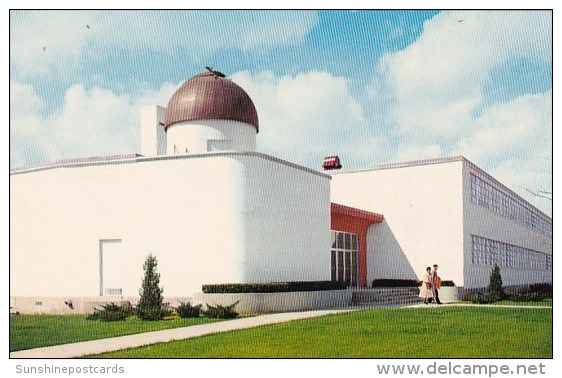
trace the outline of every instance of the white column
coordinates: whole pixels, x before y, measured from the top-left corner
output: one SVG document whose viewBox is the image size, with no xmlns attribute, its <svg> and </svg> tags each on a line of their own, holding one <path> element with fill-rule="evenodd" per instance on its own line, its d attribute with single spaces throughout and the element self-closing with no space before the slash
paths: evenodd
<svg viewBox="0 0 562 378">
<path fill-rule="evenodd" d="M 167 144 L 167 137 L 163 126 L 165 118 L 166 108 L 156 105 L 151 105 L 141 108 L 141 154 L 145 156 L 157 156 L 166 154 Z"/>
</svg>

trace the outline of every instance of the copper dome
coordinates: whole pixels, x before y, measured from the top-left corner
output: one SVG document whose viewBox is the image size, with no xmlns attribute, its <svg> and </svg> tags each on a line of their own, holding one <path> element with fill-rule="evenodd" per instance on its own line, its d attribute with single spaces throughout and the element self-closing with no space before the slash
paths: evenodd
<svg viewBox="0 0 562 378">
<path fill-rule="evenodd" d="M 168 103 L 164 125 L 165 129 L 177 123 L 189 121 L 218 119 L 237 121 L 253 125 L 259 132 L 257 111 L 249 95 L 239 86 L 230 80 L 209 72 L 196 75 L 182 84 L 175 92 Z"/>
</svg>

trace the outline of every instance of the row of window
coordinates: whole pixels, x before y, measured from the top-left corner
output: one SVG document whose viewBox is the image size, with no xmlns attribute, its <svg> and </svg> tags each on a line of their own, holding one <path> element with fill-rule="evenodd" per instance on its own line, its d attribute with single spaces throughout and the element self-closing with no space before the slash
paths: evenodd
<svg viewBox="0 0 562 378">
<path fill-rule="evenodd" d="M 552 256 L 548 254 L 509 244 L 473 235 L 471 235 L 472 241 L 472 245 L 471 249 L 472 255 L 472 263 L 476 265 L 496 265 L 505 267 L 538 270 L 552 270 Z"/>
<path fill-rule="evenodd" d="M 499 189 L 480 177 L 470 173 L 470 198 L 471 202 L 517 222 L 548 237 L 552 237 L 552 224 L 550 220 L 526 207 L 521 201 L 516 199 Z"/>
</svg>

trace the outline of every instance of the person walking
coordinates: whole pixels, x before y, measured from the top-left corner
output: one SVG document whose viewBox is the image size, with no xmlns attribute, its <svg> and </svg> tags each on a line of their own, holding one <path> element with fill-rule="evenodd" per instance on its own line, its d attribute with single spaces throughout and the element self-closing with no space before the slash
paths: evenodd
<svg viewBox="0 0 562 378">
<path fill-rule="evenodd" d="M 419 297 L 423 299 L 424 303 L 425 304 L 429 304 L 430 302 L 433 298 L 433 278 L 431 270 L 431 266 L 426 268 L 426 273 L 423 278 L 422 283 L 420 288 Z"/>
<path fill-rule="evenodd" d="M 435 301 L 438 305 L 442 304 L 439 298 L 438 292 L 441 287 L 441 279 L 438 275 L 437 271 L 438 269 L 438 265 L 434 263 L 433 267 L 432 278 L 431 283 L 432 281 L 433 295 Z"/>
</svg>

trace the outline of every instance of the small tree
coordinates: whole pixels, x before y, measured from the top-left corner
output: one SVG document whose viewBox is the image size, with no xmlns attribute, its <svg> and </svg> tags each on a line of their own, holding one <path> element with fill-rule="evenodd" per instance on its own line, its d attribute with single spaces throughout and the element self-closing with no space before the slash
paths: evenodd
<svg viewBox="0 0 562 378">
<path fill-rule="evenodd" d="M 506 297 L 502 287 L 502 280 L 499 266 L 495 263 L 490 275 L 490 281 L 485 293 L 475 293 L 470 296 L 470 300 L 474 303 L 487 304 L 494 303 Z"/>
<path fill-rule="evenodd" d="M 159 287 L 160 279 L 160 275 L 157 271 L 157 258 L 150 253 L 143 266 L 144 272 L 144 276 L 141 289 L 139 290 L 140 298 L 137 307 L 137 313 L 139 318 L 143 320 L 161 320 L 165 315 L 165 310 L 163 306 L 163 288 Z"/>
<path fill-rule="evenodd" d="M 496 264 L 494 264 L 492 271 L 490 275 L 490 281 L 487 289 L 487 293 L 491 296 L 497 301 L 503 298 L 502 280 L 499 266 Z"/>
</svg>

